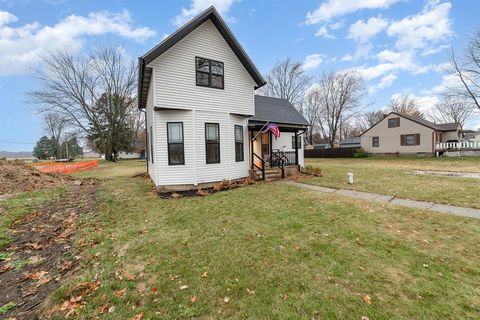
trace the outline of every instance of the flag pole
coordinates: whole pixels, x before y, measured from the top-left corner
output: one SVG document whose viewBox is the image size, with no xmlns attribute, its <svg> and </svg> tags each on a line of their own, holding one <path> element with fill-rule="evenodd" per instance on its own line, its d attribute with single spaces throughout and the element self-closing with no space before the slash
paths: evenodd
<svg viewBox="0 0 480 320">
<path fill-rule="evenodd" d="M 257 139 L 256 138 L 262 131 L 270 122 L 268 120 L 264 125 L 251 140 L 253 141 Z"/>
</svg>

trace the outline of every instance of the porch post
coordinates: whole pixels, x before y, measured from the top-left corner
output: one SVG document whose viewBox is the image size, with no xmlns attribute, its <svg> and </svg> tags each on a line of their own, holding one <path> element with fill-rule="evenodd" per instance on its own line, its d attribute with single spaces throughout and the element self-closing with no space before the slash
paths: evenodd
<svg viewBox="0 0 480 320">
<path fill-rule="evenodd" d="M 251 164 L 251 169 L 255 168 L 254 167 L 254 150 L 253 131 L 249 131 L 250 133 L 250 148 Z"/>
<path fill-rule="evenodd" d="M 299 165 L 299 161 L 298 148 L 298 131 L 294 133 L 295 140 L 294 138 L 295 144 L 295 165 Z"/>
<path fill-rule="evenodd" d="M 273 132 L 269 131 L 269 153 L 270 161 L 269 163 L 271 167 L 272 161 L 272 154 L 273 150 L 272 143 L 273 142 L 272 137 L 272 133 Z"/>
</svg>

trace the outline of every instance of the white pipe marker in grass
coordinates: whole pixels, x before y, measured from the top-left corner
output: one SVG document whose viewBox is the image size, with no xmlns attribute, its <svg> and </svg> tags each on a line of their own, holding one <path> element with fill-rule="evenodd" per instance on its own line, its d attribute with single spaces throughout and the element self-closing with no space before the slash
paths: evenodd
<svg viewBox="0 0 480 320">
<path fill-rule="evenodd" d="M 353 173 L 347 173 L 347 179 L 348 177 L 347 181 L 349 184 L 353 184 L 354 182 L 354 180 Z"/>
</svg>

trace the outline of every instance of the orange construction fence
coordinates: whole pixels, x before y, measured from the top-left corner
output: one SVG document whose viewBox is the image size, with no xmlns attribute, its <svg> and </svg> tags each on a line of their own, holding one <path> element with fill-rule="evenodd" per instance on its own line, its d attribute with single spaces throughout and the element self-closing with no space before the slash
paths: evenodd
<svg viewBox="0 0 480 320">
<path fill-rule="evenodd" d="M 89 161 L 85 161 L 76 163 L 60 164 L 56 163 L 51 165 L 37 166 L 35 168 L 40 171 L 46 173 L 62 173 L 67 174 L 90 169 L 98 166 L 98 160 L 91 160 Z"/>
</svg>

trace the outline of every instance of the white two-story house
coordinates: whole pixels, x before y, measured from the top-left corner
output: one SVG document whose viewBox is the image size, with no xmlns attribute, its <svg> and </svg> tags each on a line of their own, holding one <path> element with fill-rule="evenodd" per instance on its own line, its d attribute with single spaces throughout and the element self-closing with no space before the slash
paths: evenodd
<svg viewBox="0 0 480 320">
<path fill-rule="evenodd" d="M 282 169 L 286 165 L 303 166 L 302 134 L 309 124 L 288 101 L 255 95 L 255 90 L 266 84 L 263 77 L 236 39 L 216 10 L 210 7 L 171 35 L 139 59 L 139 83 L 138 87 L 139 105 L 146 113 L 148 158 L 148 173 L 159 190 L 185 190 L 210 185 L 223 179 L 237 180 L 260 173 L 263 179 L 270 166 L 281 164 Z M 280 137 L 274 138 L 271 131 L 263 132 L 270 123 L 280 128 Z"/>
</svg>

